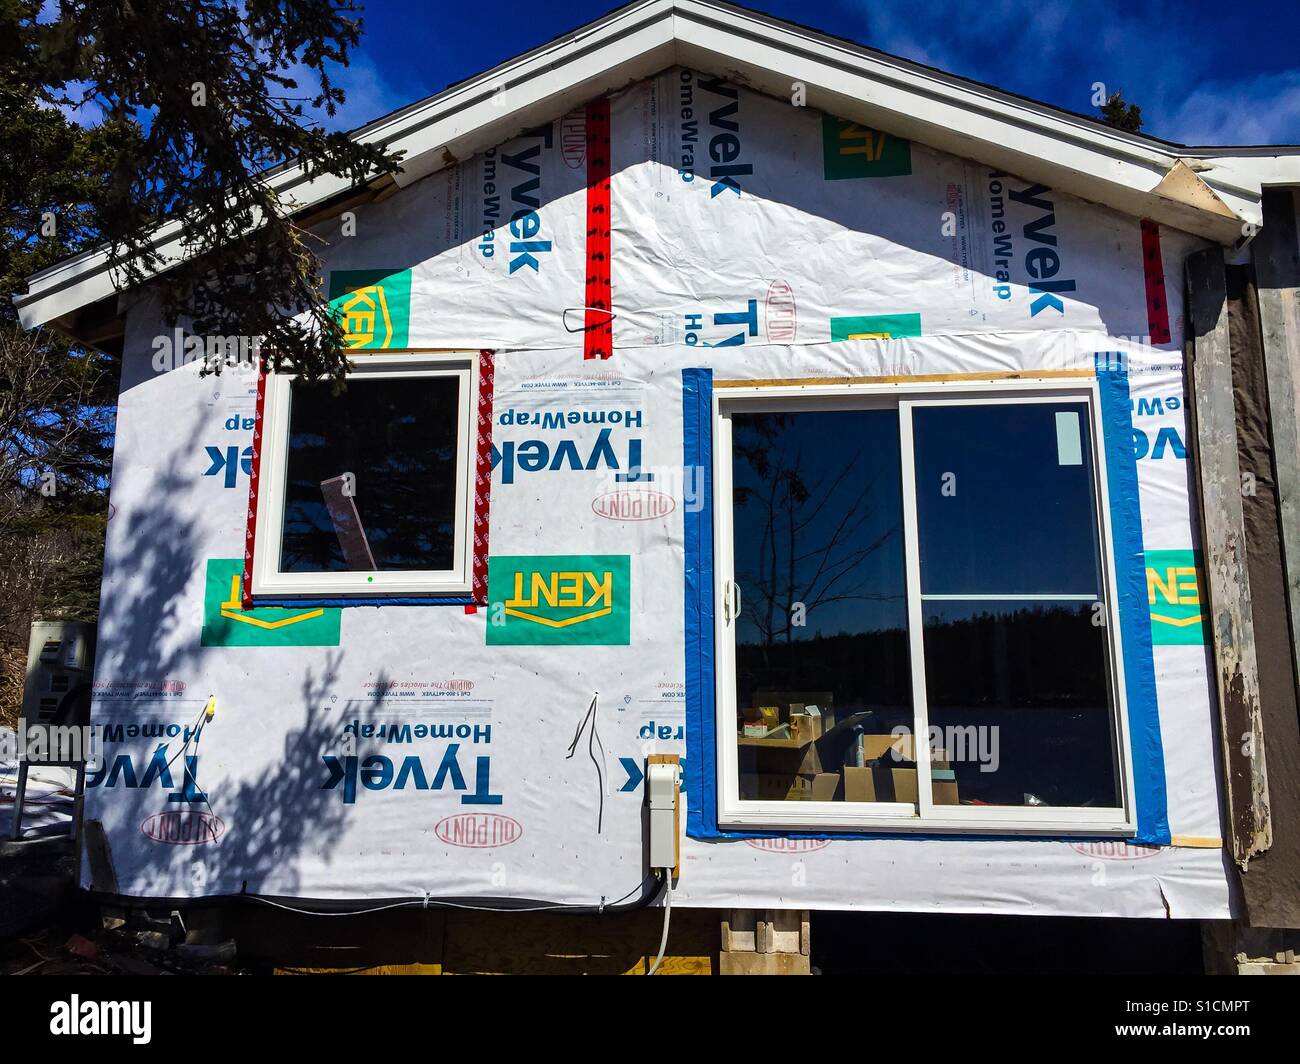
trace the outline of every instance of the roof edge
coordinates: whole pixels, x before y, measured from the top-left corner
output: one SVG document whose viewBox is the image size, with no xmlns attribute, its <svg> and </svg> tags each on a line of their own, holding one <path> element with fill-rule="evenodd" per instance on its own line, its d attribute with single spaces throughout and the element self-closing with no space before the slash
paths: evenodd
<svg viewBox="0 0 1300 1064">
<path fill-rule="evenodd" d="M 787 99 L 792 81 L 805 83 L 808 105 L 1141 217 L 1147 217 L 1224 244 L 1235 243 L 1247 227 L 1262 223 L 1261 190 L 1269 185 L 1300 184 L 1300 147 L 1197 148 L 1117 130 L 1092 119 L 719 0 L 639 0 L 447 89 L 358 128 L 353 137 L 405 153 L 396 181 L 402 187 L 592 99 L 677 64 L 728 78 L 757 91 Z M 22 323 L 28 328 L 62 319 L 127 287 L 102 247 L 73 256 L 27 278 L 27 293 L 13 296 Z M 290 214 L 311 211 L 354 188 L 348 180 L 289 164 L 263 175 Z M 168 263 L 184 259 L 181 219 L 160 225 L 152 244 Z M 1198 182 L 1165 180 L 1179 166 L 1194 172 Z"/>
</svg>

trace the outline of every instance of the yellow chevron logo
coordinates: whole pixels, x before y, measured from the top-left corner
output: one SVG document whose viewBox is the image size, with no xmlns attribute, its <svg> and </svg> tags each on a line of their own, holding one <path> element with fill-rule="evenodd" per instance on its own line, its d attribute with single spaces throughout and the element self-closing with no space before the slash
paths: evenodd
<svg viewBox="0 0 1300 1064">
<path fill-rule="evenodd" d="M 1178 627 L 1188 627 L 1201 623 L 1202 617 L 1200 613 L 1187 617 L 1181 618 L 1177 618 L 1159 614 L 1153 612 L 1151 615 L 1152 620 L 1162 623 Z"/>
<path fill-rule="evenodd" d="M 268 621 L 243 612 L 242 607 L 242 577 L 237 574 L 231 577 L 230 599 L 219 604 L 221 616 L 237 622 L 245 623 L 263 629 L 274 630 L 323 616 L 324 610 L 320 608 L 292 615 L 273 621 Z"/>
</svg>

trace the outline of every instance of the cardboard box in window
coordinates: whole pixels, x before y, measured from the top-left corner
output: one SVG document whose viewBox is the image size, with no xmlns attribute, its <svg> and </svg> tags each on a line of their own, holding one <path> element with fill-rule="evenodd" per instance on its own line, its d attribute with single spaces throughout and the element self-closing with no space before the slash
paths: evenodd
<svg viewBox="0 0 1300 1064">
<path fill-rule="evenodd" d="M 834 693 L 829 691 L 792 691 L 764 689 L 753 692 L 753 700 L 759 704 L 781 706 L 788 715 L 790 707 L 801 706 L 805 708 L 810 705 L 817 706 L 823 719 L 823 731 L 827 731 L 834 725 Z"/>
<path fill-rule="evenodd" d="M 889 745 L 876 742 L 872 748 L 884 750 L 882 754 L 863 767 L 845 766 L 843 770 L 844 786 L 844 800 L 850 802 L 894 802 L 915 804 L 918 800 L 918 777 L 914 762 L 909 765 L 906 761 L 894 762 Z M 935 805 L 958 805 L 959 797 L 955 776 L 944 751 L 935 751 L 932 755 L 931 769 L 933 801 Z M 885 740 L 888 736 L 865 736 L 866 740 Z"/>
<path fill-rule="evenodd" d="M 811 799 L 815 801 L 831 801 L 835 800 L 840 790 L 842 776 L 838 773 L 829 773 L 823 772 L 815 775 L 812 780 L 811 791 Z"/>
<path fill-rule="evenodd" d="M 954 771 L 945 760 L 941 768 L 936 761 L 932 771 L 932 800 L 935 805 L 960 805 L 958 787 Z"/>
<path fill-rule="evenodd" d="M 782 773 L 757 773 L 741 777 L 741 790 L 742 798 L 748 800 L 773 801 L 783 801 L 806 800 L 810 798 L 812 789 L 811 776 Z"/>
<path fill-rule="evenodd" d="M 915 792 L 915 769 L 895 769 L 885 759 L 876 759 L 863 766 L 845 766 L 842 771 L 844 782 L 844 800 L 848 802 L 878 802 L 905 801 L 909 799 L 895 797 L 897 786 L 895 772 L 912 773 L 912 791 Z"/>
<path fill-rule="evenodd" d="M 748 800 L 781 801 L 832 801 L 836 799 L 842 780 L 838 773 L 799 773 L 791 775 L 776 773 L 757 773 L 741 779 L 741 798 Z"/>
<path fill-rule="evenodd" d="M 791 738 L 801 742 L 808 742 L 813 741 L 821 737 L 823 733 L 821 713 L 810 713 L 801 711 L 796 713 L 792 712 L 789 720 Z"/>
<path fill-rule="evenodd" d="M 913 750 L 912 736 L 908 734 L 898 736 L 886 735 L 862 735 L 865 760 L 868 762 L 883 759 L 896 763 L 915 761 Z"/>
<path fill-rule="evenodd" d="M 872 765 L 863 767 L 847 766 L 843 767 L 844 789 L 844 801 L 849 802 L 876 802 Z"/>
</svg>

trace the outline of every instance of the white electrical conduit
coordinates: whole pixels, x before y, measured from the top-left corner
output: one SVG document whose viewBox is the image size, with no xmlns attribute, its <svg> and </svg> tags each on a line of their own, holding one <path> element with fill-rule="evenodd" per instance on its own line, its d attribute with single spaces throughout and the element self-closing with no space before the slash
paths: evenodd
<svg viewBox="0 0 1300 1064">
<path fill-rule="evenodd" d="M 654 976 L 659 968 L 665 955 L 668 938 L 671 912 L 671 899 L 674 892 L 672 885 L 672 868 L 666 868 L 662 870 L 665 878 L 665 894 L 664 909 L 665 913 L 662 936 L 658 954 L 653 964 L 646 974 Z"/>
</svg>

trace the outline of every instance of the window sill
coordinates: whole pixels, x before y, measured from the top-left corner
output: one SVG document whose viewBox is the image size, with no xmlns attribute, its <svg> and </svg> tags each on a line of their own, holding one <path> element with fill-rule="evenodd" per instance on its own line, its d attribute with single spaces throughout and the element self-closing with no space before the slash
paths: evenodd
<svg viewBox="0 0 1300 1064">
<path fill-rule="evenodd" d="M 1014 837 L 1027 836 L 1134 837 L 1137 825 L 1118 809 L 1111 817 L 1100 816 L 1090 810 L 1065 810 L 1045 808 L 1026 810 L 956 807 L 951 814 L 921 818 L 911 806 L 886 805 L 882 815 L 869 816 L 846 814 L 842 803 L 802 802 L 799 812 L 772 808 L 776 806 L 795 803 L 750 803 L 754 809 L 742 811 L 732 808 L 719 811 L 718 830 L 804 833 L 821 831 L 881 835 L 930 835 L 934 834 Z"/>
<path fill-rule="evenodd" d="M 478 600 L 465 593 L 460 593 L 407 595 L 380 592 L 370 595 L 351 594 L 344 596 L 330 596 L 322 595 L 297 597 L 253 596 L 252 607 L 307 608 L 368 606 L 372 607 L 387 606 L 487 606 L 486 600 Z"/>
</svg>

